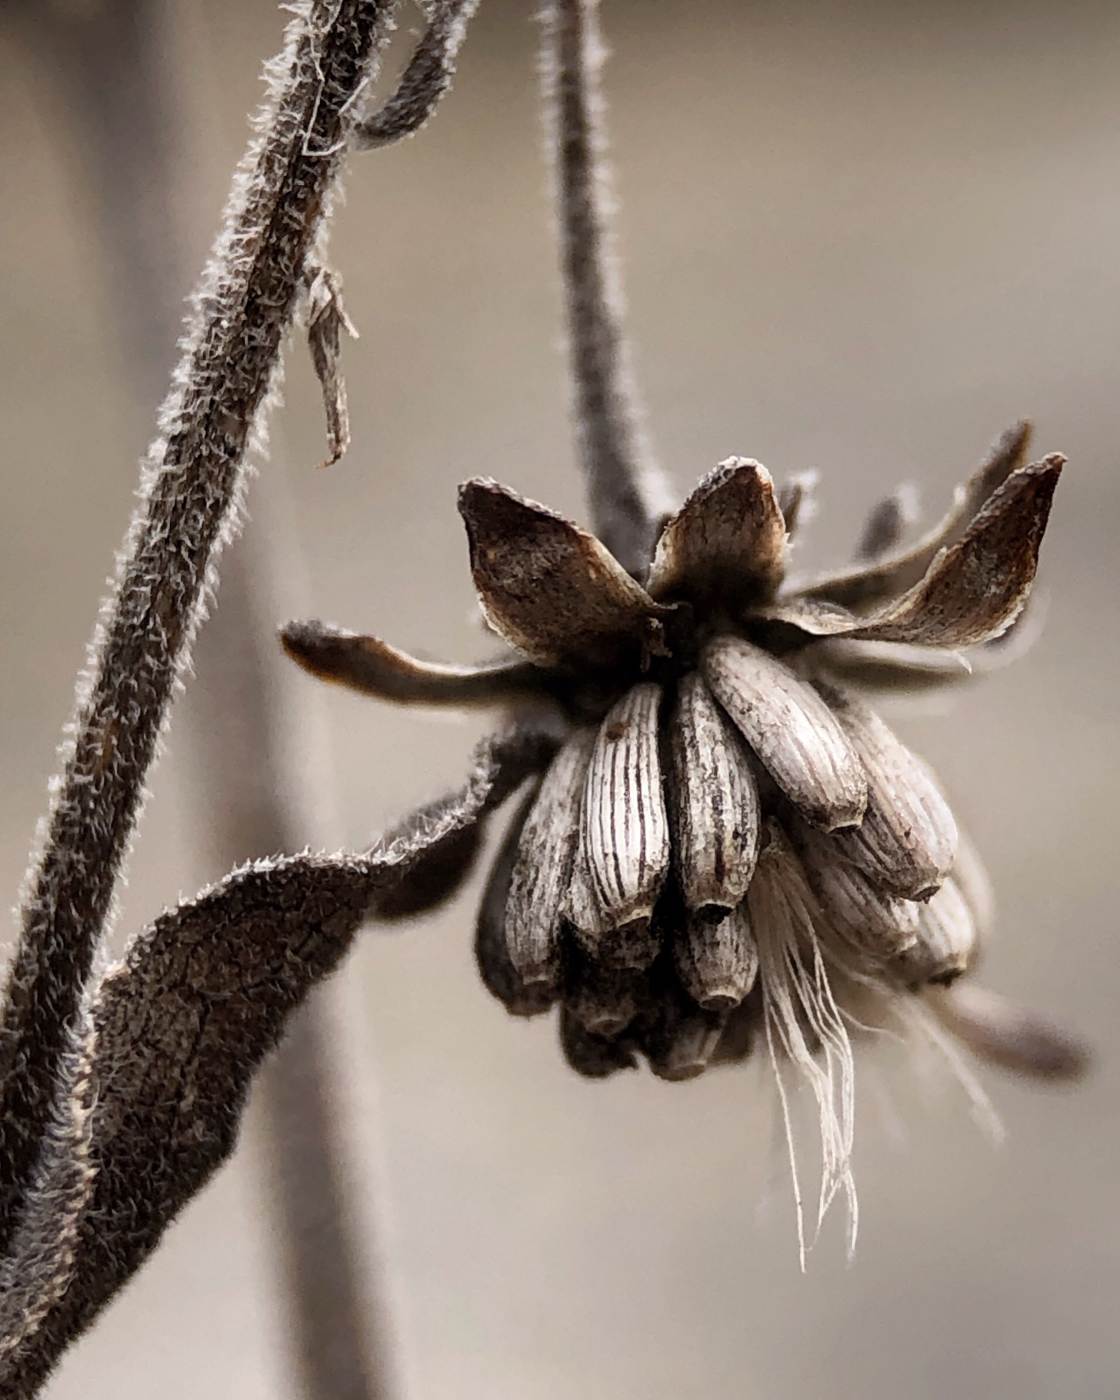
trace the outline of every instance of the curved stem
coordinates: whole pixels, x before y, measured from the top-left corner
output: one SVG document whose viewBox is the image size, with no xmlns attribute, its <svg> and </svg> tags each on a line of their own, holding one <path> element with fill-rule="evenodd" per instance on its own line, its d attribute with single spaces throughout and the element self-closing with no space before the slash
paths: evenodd
<svg viewBox="0 0 1120 1400">
<path fill-rule="evenodd" d="M 612 255 L 610 228 L 611 201 L 606 158 L 605 111 L 599 83 L 603 54 L 598 25 L 598 0 L 547 0 L 542 12 L 543 31 L 542 72 L 550 143 L 554 151 L 554 172 L 578 445 L 587 482 L 592 520 L 597 534 L 633 577 L 646 577 L 660 516 L 660 480 L 644 439 L 623 329 L 623 301 L 618 270 Z"/>
</svg>

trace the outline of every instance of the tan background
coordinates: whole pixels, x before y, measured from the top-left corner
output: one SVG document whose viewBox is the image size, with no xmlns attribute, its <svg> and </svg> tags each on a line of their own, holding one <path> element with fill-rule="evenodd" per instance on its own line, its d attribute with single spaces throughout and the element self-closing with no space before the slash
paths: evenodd
<svg viewBox="0 0 1120 1400">
<path fill-rule="evenodd" d="M 1110 3 L 901 6 L 609 0 L 615 135 L 632 324 L 657 442 L 679 489 L 731 451 L 757 456 L 777 472 L 822 468 L 825 512 L 812 537 L 818 559 L 845 549 L 861 509 L 903 475 L 916 478 L 932 511 L 1001 426 L 1026 412 L 1071 460 L 1044 554 L 1048 628 L 1027 661 L 959 697 L 947 713 L 908 713 L 899 725 L 938 765 L 991 860 L 1003 911 L 989 979 L 1080 1024 L 1101 1051 L 1095 1078 L 1075 1094 L 990 1082 L 1010 1140 L 993 1152 L 954 1090 L 888 1069 L 897 1125 L 864 1075 L 858 1159 L 864 1223 L 856 1266 L 846 1270 L 835 1225 L 801 1278 L 766 1077 L 746 1070 L 675 1087 L 632 1076 L 594 1087 L 563 1070 L 549 1024 L 511 1023 L 475 983 L 470 956 L 470 902 L 399 935 L 368 931 L 340 978 L 351 1086 L 364 1118 L 352 1161 L 355 1186 L 377 1182 L 407 1393 L 414 1400 L 733 1397 L 1109 1397 L 1120 1393 L 1116 927 L 1118 368 L 1120 309 L 1120 8 Z M 346 350 L 356 444 L 338 469 L 316 474 L 323 434 L 306 356 L 295 347 L 275 460 L 253 489 L 258 556 L 285 477 L 305 559 L 282 553 L 279 610 L 301 609 L 460 658 L 478 648 L 454 484 L 482 471 L 578 514 L 557 345 L 558 306 L 536 123 L 530 6 L 487 0 L 437 125 L 412 144 L 355 163 L 332 246 L 363 339 Z M 84 178 L 49 75 L 8 32 L 0 59 L 2 277 L 0 286 L 0 434 L 6 462 L 0 523 L 0 753 L 4 790 L 0 884 L 15 895 L 82 647 L 125 519 L 152 406 L 138 410 L 122 347 L 120 291 L 107 281 Z M 52 1400 L 99 1396 L 288 1396 L 256 1120 L 241 1151 L 57 1376 Z M 400 714 L 287 675 L 275 660 L 294 756 L 310 763 L 317 712 L 338 813 L 313 805 L 299 818 L 301 840 L 358 844 L 394 813 L 454 780 L 478 725 Z M 199 265 L 280 20 L 270 0 L 172 5 L 182 103 L 183 230 L 191 267 Z M 212 875 L 189 828 L 189 751 L 178 730 L 162 768 L 123 906 L 122 933 Z"/>
</svg>

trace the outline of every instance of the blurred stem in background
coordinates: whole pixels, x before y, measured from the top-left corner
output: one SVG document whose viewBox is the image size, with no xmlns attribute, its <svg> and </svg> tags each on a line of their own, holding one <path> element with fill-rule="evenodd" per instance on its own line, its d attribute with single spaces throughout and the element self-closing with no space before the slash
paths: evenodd
<svg viewBox="0 0 1120 1400">
<path fill-rule="evenodd" d="M 174 352 L 183 295 L 192 283 L 183 221 L 198 217 L 198 201 L 191 198 L 191 163 L 184 159 L 189 121 L 178 91 L 176 32 L 165 7 L 138 0 L 102 0 L 82 7 L 22 0 L 8 10 L 45 74 L 53 76 L 59 112 L 67 123 L 101 243 L 132 390 L 144 410 L 159 400 Z M 382 1400 L 397 1390 L 381 1282 L 370 1278 L 370 1260 L 358 1257 L 357 1212 L 348 1201 L 342 1165 L 344 1133 L 338 1114 L 327 989 L 302 1009 L 262 1076 L 256 1099 L 266 1133 L 273 1213 L 300 1389 L 307 1400 Z M 197 852 L 213 876 L 251 857 L 299 848 L 305 840 L 290 821 L 284 794 L 295 789 L 266 683 L 265 655 L 280 608 L 268 606 L 274 558 L 293 559 L 293 540 L 264 544 L 251 529 L 227 554 L 216 613 L 200 638 L 194 662 L 203 684 L 193 687 L 180 715 L 192 772 Z M 281 472 L 271 474 L 270 491 L 282 491 Z"/>
</svg>

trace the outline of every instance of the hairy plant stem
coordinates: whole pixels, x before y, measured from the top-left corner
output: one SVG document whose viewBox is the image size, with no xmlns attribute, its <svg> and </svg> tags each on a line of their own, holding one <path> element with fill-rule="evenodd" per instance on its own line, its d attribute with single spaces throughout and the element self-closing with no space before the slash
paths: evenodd
<svg viewBox="0 0 1120 1400">
<path fill-rule="evenodd" d="M 610 217 L 612 208 L 606 152 L 605 109 L 599 82 L 603 53 L 598 24 L 598 0 L 547 0 L 542 9 L 542 70 L 549 142 L 553 150 L 559 232 L 578 444 L 588 489 L 593 530 L 634 577 L 645 579 L 657 531 L 664 488 L 645 441 L 624 333 L 621 281 L 611 245 Z"/>
<path fill-rule="evenodd" d="M 259 415 L 277 375 L 282 339 L 292 320 L 307 261 L 325 216 L 343 152 L 350 105 L 370 73 L 390 24 L 393 0 L 308 0 L 290 24 L 284 54 L 270 72 L 271 90 L 227 206 L 223 229 L 195 300 L 183 355 L 159 420 L 161 433 L 143 466 L 141 502 L 120 553 L 115 589 L 103 606 L 62 755 L 63 767 L 23 900 L 21 936 L 9 975 L 0 1039 L 0 1248 L 7 1244 L 51 1109 L 57 1065 L 66 1048 L 143 798 L 144 784 L 215 575 L 217 554 L 237 528 L 247 452 L 260 428 Z"/>
</svg>

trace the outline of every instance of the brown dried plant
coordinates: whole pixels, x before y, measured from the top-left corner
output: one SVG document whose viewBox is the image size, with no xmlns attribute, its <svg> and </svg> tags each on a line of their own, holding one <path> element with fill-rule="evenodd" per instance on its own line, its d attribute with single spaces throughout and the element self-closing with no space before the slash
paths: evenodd
<svg viewBox="0 0 1120 1400">
<path fill-rule="evenodd" d="M 970 964 L 988 913 L 984 886 L 933 776 L 844 685 L 885 674 L 936 682 L 959 674 L 943 650 L 977 646 L 981 661 L 1026 603 L 1061 458 L 1024 465 L 1025 429 L 1006 435 L 931 535 L 899 549 L 903 513 L 895 500 L 876 511 L 854 570 L 786 584 L 785 552 L 806 488 L 794 480 L 779 492 L 757 462 L 730 458 L 672 514 L 640 433 L 622 347 L 620 299 L 608 251 L 595 0 L 551 0 L 545 7 L 545 52 L 579 439 L 597 538 L 490 481 L 469 482 L 460 497 L 483 614 L 512 650 L 481 667 L 437 667 L 374 640 L 307 623 L 286 629 L 288 651 L 315 672 L 396 701 L 508 704 L 510 719 L 477 749 L 466 782 L 360 853 L 259 859 L 154 922 L 103 977 L 91 977 L 150 767 L 244 491 L 246 457 L 260 442 L 284 336 L 303 303 L 325 395 L 331 458 L 345 447 L 347 423 L 337 350 L 344 314 L 322 252 L 333 192 L 348 148 L 381 146 L 421 127 L 447 87 L 472 0 L 432 0 L 427 30 L 394 96 L 371 117 L 360 112 L 396 12 L 394 0 L 309 0 L 298 7 L 195 305 L 181 362 L 143 477 L 143 493 L 95 636 L 27 893 L 0 1029 L 0 1377 L 5 1395 L 32 1396 L 58 1357 L 156 1246 L 164 1228 L 232 1150 L 250 1077 L 309 988 L 337 966 L 363 922 L 427 910 L 461 884 L 489 813 L 532 779 L 497 860 L 479 916 L 478 957 L 487 985 L 517 1014 L 559 1004 L 567 1058 L 584 1074 L 604 1075 L 644 1055 L 658 1074 L 685 1079 L 714 1061 L 741 1059 L 761 1034 L 776 1066 L 792 1060 L 819 1097 L 825 1164 L 820 1208 L 851 1183 L 851 1023 L 909 1019 L 917 1006 L 987 1059 L 1038 1075 L 1075 1075 L 1084 1055 L 1064 1034 L 987 996 L 939 989 Z"/>
</svg>

